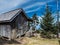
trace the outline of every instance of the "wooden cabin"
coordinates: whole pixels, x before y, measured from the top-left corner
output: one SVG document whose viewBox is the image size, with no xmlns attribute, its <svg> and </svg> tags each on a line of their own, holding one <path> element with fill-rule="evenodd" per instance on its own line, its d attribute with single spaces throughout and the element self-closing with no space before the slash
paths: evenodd
<svg viewBox="0 0 60 45">
<path fill-rule="evenodd" d="M 2 14 L 0 14 L 0 36 L 8 37 L 10 39 L 14 39 L 18 36 L 20 36 L 24 34 L 28 31 L 29 31 L 28 25 L 28 21 L 33 21 L 29 18 L 28 18 L 22 9 L 16 9 Z"/>
</svg>

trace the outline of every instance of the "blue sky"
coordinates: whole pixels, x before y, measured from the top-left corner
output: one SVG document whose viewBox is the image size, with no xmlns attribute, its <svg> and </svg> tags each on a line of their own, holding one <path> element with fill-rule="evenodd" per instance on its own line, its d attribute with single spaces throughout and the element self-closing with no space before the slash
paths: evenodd
<svg viewBox="0 0 60 45">
<path fill-rule="evenodd" d="M 6 12 L 11 11 L 9 10 L 13 10 L 19 8 L 23 8 L 26 14 L 31 17 L 35 12 L 38 16 L 42 16 L 44 11 L 45 11 L 45 7 L 47 2 L 50 7 L 54 15 L 55 14 L 56 14 L 57 7 L 56 4 L 56 0 L 0 0 L 0 14 Z M 60 11 L 60 0 L 59 1 L 59 13 Z"/>
</svg>

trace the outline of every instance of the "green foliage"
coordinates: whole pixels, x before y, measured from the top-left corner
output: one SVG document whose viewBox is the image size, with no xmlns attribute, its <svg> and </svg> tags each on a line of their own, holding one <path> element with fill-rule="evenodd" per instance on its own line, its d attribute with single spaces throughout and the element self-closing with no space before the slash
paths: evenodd
<svg viewBox="0 0 60 45">
<path fill-rule="evenodd" d="M 58 33 L 58 29 L 57 31 L 58 27 L 54 24 L 53 26 L 54 30 L 53 29 L 53 34 L 57 34 Z"/>
<path fill-rule="evenodd" d="M 37 25 L 39 22 L 38 18 L 36 14 L 35 14 L 32 16 L 33 21 L 34 25 L 36 20 Z"/>
<path fill-rule="evenodd" d="M 28 22 L 28 26 L 29 30 L 32 24 L 32 22 Z"/>
<path fill-rule="evenodd" d="M 46 37 L 50 37 L 50 34 L 53 33 L 54 29 L 53 22 L 54 24 L 54 17 L 53 19 L 52 14 L 50 10 L 48 4 L 46 7 L 46 11 L 44 17 L 42 17 L 41 26 L 42 30 L 43 28 L 42 34 L 48 36 Z"/>
<path fill-rule="evenodd" d="M 36 30 L 36 33 L 40 33 L 40 30 Z"/>
<path fill-rule="evenodd" d="M 33 21 L 32 26 L 33 24 L 33 30 L 36 30 L 36 26 L 40 23 L 39 22 L 38 18 L 36 14 L 35 13 L 32 17 Z"/>
</svg>

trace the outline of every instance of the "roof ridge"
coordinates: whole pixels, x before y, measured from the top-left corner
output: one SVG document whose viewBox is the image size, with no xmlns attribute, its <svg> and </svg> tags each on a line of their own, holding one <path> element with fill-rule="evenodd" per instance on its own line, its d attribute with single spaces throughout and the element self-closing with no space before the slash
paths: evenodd
<svg viewBox="0 0 60 45">
<path fill-rule="evenodd" d="M 22 8 L 18 8 L 16 9 L 15 9 L 2 13 L 0 15 L 8 13 L 12 11 L 18 10 L 22 10 Z"/>
</svg>

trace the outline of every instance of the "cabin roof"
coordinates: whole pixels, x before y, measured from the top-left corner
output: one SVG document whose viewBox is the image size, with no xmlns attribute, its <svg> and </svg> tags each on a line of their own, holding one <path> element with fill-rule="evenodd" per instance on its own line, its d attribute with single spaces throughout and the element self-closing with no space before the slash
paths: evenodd
<svg viewBox="0 0 60 45">
<path fill-rule="evenodd" d="M 23 11 L 22 9 L 16 9 L 11 11 L 1 14 L 0 15 L 0 23 L 5 22 L 11 22 L 17 15 Z M 26 15 L 24 16 L 29 19 Z"/>
</svg>

